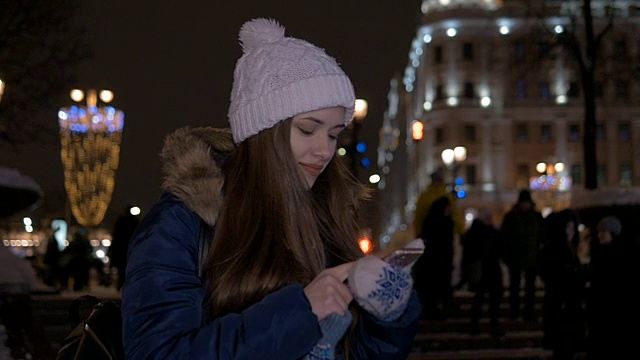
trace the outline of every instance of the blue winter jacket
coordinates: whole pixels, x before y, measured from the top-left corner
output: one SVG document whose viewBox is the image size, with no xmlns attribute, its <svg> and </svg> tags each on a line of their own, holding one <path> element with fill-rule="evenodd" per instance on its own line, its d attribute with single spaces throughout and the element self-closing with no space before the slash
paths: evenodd
<svg viewBox="0 0 640 360">
<path fill-rule="evenodd" d="M 203 150 L 207 156 L 215 159 L 218 154 L 210 152 L 233 147 L 229 132 L 212 129 L 180 129 L 166 139 L 163 153 L 165 180 L 163 186 L 165 193 L 148 213 L 138 228 L 130 244 L 125 286 L 123 290 L 123 341 L 127 359 L 279 359 L 299 359 L 307 354 L 322 336 L 318 321 L 304 293 L 302 284 L 289 285 L 275 291 L 240 313 L 232 313 L 207 322 L 203 303 L 205 296 L 204 285 L 198 275 L 197 266 L 198 243 L 201 219 L 213 226 L 215 220 L 220 199 L 215 191 L 212 199 L 210 188 L 222 188 L 219 169 L 206 185 L 198 181 L 191 185 L 185 179 L 203 176 L 201 167 L 189 175 L 189 164 Z M 360 308 L 355 337 L 350 349 L 351 359 L 406 359 L 410 353 L 419 322 L 420 306 L 414 291 L 404 315 L 394 322 L 381 322 Z"/>
</svg>

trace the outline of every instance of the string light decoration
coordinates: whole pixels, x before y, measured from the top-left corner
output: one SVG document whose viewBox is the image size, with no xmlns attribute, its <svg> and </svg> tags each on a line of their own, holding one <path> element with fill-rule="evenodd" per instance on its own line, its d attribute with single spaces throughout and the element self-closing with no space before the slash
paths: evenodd
<svg viewBox="0 0 640 360">
<path fill-rule="evenodd" d="M 67 108 L 61 108 L 58 113 L 61 144 L 61 155 L 64 171 L 65 186 L 71 206 L 72 213 L 79 224 L 86 227 L 95 227 L 102 222 L 111 199 L 115 182 L 115 175 L 119 162 L 120 146 L 124 122 L 124 112 L 111 106 L 98 106 L 97 102 L 98 98 L 96 90 L 87 90 L 86 106 L 78 106 L 74 105 Z M 102 102 L 106 104 L 113 100 L 113 92 L 106 90 L 102 90 L 99 95 Z M 71 99 L 79 103 L 84 97 L 84 91 L 75 89 L 71 91 Z"/>
</svg>

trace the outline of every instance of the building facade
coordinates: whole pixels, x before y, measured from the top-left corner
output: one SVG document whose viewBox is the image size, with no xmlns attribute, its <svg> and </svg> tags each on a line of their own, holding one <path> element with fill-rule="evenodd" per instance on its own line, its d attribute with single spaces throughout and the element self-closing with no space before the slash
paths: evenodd
<svg viewBox="0 0 640 360">
<path fill-rule="evenodd" d="M 480 207 L 491 207 L 496 214 L 502 214 L 513 205 L 521 188 L 530 188 L 541 210 L 587 206 L 597 203 L 640 202 L 640 87 L 638 69 L 640 62 L 640 7 L 636 1 L 591 1 L 595 36 L 604 31 L 595 71 L 596 131 L 598 191 L 585 190 L 583 139 L 585 113 L 582 84 L 578 63 L 565 47 L 558 45 L 557 38 L 567 31 L 583 35 L 584 22 L 580 15 L 580 1 L 458 0 L 424 0 L 422 7 L 422 23 L 417 29 L 404 74 L 392 80 L 389 95 L 389 107 L 381 130 L 378 160 L 382 178 L 379 184 L 381 200 L 381 239 L 383 247 L 398 230 L 404 230 L 411 221 L 417 196 L 428 186 L 430 172 L 441 170 L 460 196 L 458 206 L 464 210 L 469 221 Z M 467 157 L 450 163 L 443 162 L 443 150 L 465 147 Z M 422 139 L 416 140 L 412 135 L 413 125 L 423 126 Z"/>
</svg>

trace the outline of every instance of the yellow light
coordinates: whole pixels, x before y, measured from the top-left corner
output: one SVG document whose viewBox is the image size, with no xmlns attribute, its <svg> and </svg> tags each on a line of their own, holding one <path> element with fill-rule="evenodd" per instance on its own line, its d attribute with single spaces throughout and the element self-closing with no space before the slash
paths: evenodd
<svg viewBox="0 0 640 360">
<path fill-rule="evenodd" d="M 546 163 L 542 162 L 541 162 L 536 165 L 536 171 L 541 174 L 547 173 L 546 172 Z"/>
<path fill-rule="evenodd" d="M 446 149 L 442 151 L 441 156 L 442 159 L 446 166 L 453 164 L 454 158 L 454 150 L 452 149 Z"/>
<path fill-rule="evenodd" d="M 112 91 L 106 90 L 102 90 L 99 95 L 100 99 L 105 103 L 108 103 L 112 101 L 114 97 L 114 95 Z"/>
<path fill-rule="evenodd" d="M 459 162 L 463 161 L 466 159 L 467 155 L 467 149 L 463 146 L 458 146 L 454 148 L 454 159 Z"/>
<path fill-rule="evenodd" d="M 368 254 L 372 251 L 374 246 L 373 243 L 370 238 L 364 236 L 358 239 L 358 244 L 361 250 L 364 254 Z"/>
<path fill-rule="evenodd" d="M 366 117 L 368 109 L 368 104 L 366 100 L 360 99 L 356 99 L 355 102 L 355 110 L 354 119 L 357 120 L 361 120 L 365 117 Z"/>
<path fill-rule="evenodd" d="M 78 102 L 82 101 L 84 98 L 84 92 L 81 90 L 77 89 L 74 89 L 70 91 L 70 96 L 73 101 Z"/>
<path fill-rule="evenodd" d="M 424 125 L 422 122 L 415 120 L 412 124 L 412 136 L 413 140 L 418 141 L 422 139 L 424 134 Z"/>
<path fill-rule="evenodd" d="M 559 162 L 554 165 L 554 168 L 556 172 L 560 172 L 564 171 L 564 164 L 561 162 Z"/>
</svg>

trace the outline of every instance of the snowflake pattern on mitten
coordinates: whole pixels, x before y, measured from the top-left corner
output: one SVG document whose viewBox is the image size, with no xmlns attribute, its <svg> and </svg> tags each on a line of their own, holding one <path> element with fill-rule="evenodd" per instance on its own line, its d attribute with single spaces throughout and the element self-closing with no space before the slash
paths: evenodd
<svg viewBox="0 0 640 360">
<path fill-rule="evenodd" d="M 351 270 L 349 277 L 349 286 L 355 299 L 361 307 L 371 314 L 384 321 L 393 321 L 400 317 L 406 309 L 412 288 L 412 279 L 409 273 L 400 268 L 391 265 L 373 256 L 368 256 L 358 260 Z"/>
</svg>

